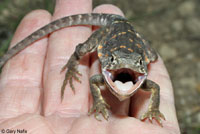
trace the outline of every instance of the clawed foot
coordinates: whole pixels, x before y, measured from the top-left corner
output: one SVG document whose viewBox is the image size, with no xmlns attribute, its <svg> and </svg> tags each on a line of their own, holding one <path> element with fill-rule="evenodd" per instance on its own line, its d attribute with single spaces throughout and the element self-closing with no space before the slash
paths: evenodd
<svg viewBox="0 0 200 134">
<path fill-rule="evenodd" d="M 69 81 L 71 89 L 75 92 L 75 89 L 73 83 L 73 79 L 74 79 L 81 83 L 81 81 L 79 77 L 79 76 L 83 76 L 82 75 L 78 70 L 77 68 L 78 64 L 78 61 L 72 56 L 66 65 L 62 68 L 61 72 L 65 70 L 67 67 L 67 71 L 65 75 L 65 80 L 64 78 L 63 84 L 61 90 L 61 99 L 63 99 L 64 92 L 65 88 Z"/>
<path fill-rule="evenodd" d="M 108 120 L 109 116 L 108 109 L 106 109 L 111 107 L 102 99 L 101 99 L 99 100 L 95 102 L 94 102 L 93 106 L 90 110 L 88 114 L 89 115 L 91 115 L 94 111 L 95 113 L 94 115 L 95 117 L 98 121 L 102 121 L 101 120 L 99 117 L 100 112 L 104 118 L 104 119 Z"/>
<path fill-rule="evenodd" d="M 154 110 L 152 111 L 148 111 L 144 114 L 142 115 L 141 120 L 144 120 L 148 118 L 152 123 L 153 117 L 162 127 L 162 123 L 161 118 L 165 120 L 165 118 L 163 114 L 158 110 Z"/>
</svg>

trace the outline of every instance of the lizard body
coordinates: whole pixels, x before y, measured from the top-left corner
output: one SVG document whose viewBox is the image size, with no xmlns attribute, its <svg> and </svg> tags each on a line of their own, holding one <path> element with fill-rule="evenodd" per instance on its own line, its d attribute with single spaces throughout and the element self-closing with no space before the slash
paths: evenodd
<svg viewBox="0 0 200 134">
<path fill-rule="evenodd" d="M 100 112 L 106 120 L 109 118 L 107 107 L 108 109 L 109 106 L 105 101 L 102 96 L 100 90 L 100 85 L 106 85 L 111 92 L 121 101 L 126 99 L 132 96 L 140 87 L 145 90 L 152 92 L 151 98 L 148 110 L 141 118 L 141 120 L 148 118 L 150 119 L 155 118 L 161 125 L 161 121 L 160 117 L 164 119 L 164 115 L 159 111 L 159 104 L 160 100 L 159 95 L 159 85 L 152 81 L 147 79 L 148 72 L 147 65 L 157 59 L 157 54 L 143 38 L 137 33 L 129 22 L 124 18 L 118 15 L 108 14 L 91 14 L 82 14 L 65 17 L 54 21 L 47 25 L 36 31 L 20 42 L 8 51 L 0 60 L 0 68 L 11 58 L 32 43 L 49 34 L 64 27 L 76 25 L 91 25 L 102 26 L 92 34 L 86 42 L 78 44 L 74 52 L 67 63 L 62 69 L 63 72 L 67 67 L 67 71 L 61 89 L 61 99 L 63 99 L 64 92 L 66 84 L 69 83 L 72 90 L 75 90 L 73 83 L 73 79 L 80 81 L 79 76 L 80 74 L 77 68 L 80 59 L 85 55 L 92 52 L 97 51 L 98 57 L 100 61 L 102 73 L 97 75 L 92 76 L 90 79 L 90 87 L 94 102 L 89 114 L 95 113 L 95 117 L 99 120 L 98 114 L 99 116 Z M 127 88 L 127 82 L 129 85 Z"/>
</svg>

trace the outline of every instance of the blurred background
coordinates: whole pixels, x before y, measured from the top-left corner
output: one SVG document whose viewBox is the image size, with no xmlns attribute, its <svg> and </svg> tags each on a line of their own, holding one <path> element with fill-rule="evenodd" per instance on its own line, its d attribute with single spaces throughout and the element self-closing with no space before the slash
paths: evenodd
<svg viewBox="0 0 200 134">
<path fill-rule="evenodd" d="M 178 119 L 182 134 L 200 134 L 200 0 L 94 0 L 93 5 L 96 6 L 100 4 L 113 4 L 121 8 L 125 15 L 132 23 L 137 31 L 143 35 L 146 39 L 150 41 L 152 46 L 156 49 L 163 59 L 168 70 L 173 84 L 175 97 L 175 101 Z M 0 57 L 4 54 L 8 47 L 9 43 L 18 24 L 25 14 L 35 9 L 45 9 L 53 13 L 55 2 L 55 0 L 36 0 L 32 1 L 28 0 L 0 0 Z"/>
</svg>

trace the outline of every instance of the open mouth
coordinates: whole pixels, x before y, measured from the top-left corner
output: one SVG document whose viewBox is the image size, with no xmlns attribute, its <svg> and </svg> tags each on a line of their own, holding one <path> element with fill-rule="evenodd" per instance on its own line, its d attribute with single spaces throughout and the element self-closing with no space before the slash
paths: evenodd
<svg viewBox="0 0 200 134">
<path fill-rule="evenodd" d="M 119 96 L 130 96 L 139 89 L 139 88 L 144 81 L 146 79 L 147 75 L 133 71 L 133 70 L 126 68 L 120 68 L 122 69 L 114 70 L 103 70 L 103 72 L 102 72 L 104 76 L 106 81 L 112 92 L 119 98 Z"/>
</svg>

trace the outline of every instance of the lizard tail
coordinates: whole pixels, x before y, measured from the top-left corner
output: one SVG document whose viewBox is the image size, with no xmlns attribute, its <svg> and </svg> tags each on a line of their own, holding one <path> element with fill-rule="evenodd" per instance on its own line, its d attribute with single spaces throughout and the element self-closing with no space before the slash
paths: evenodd
<svg viewBox="0 0 200 134">
<path fill-rule="evenodd" d="M 18 43 L 13 47 L 7 51 L 7 53 L 3 55 L 0 59 L 0 68 L 11 58 L 14 56 L 29 45 L 47 35 L 55 31 L 65 27 L 76 25 L 89 25 L 104 26 L 108 26 L 112 24 L 113 20 L 118 19 L 124 19 L 124 18 L 118 15 L 110 14 L 98 14 L 93 13 L 89 14 L 83 14 L 68 16 L 54 21 L 36 31 L 27 37 L 23 40 Z"/>
</svg>

